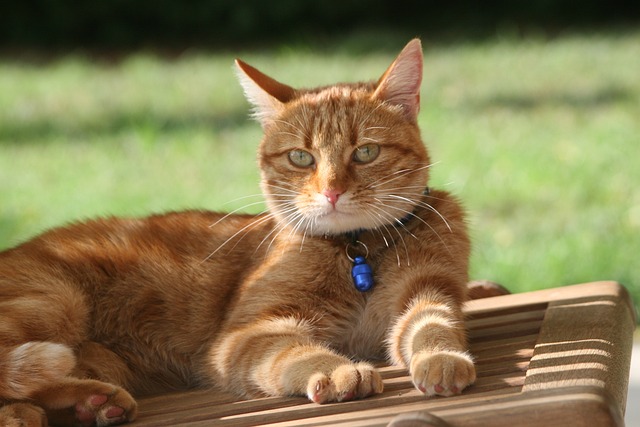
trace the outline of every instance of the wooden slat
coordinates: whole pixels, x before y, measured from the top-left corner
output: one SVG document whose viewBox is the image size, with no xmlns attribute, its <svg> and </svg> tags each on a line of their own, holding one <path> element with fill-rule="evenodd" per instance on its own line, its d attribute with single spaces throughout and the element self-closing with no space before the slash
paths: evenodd
<svg viewBox="0 0 640 427">
<path fill-rule="evenodd" d="M 580 295 L 566 301 L 555 301 L 550 304 L 545 317 L 545 325 L 541 330 L 527 375 L 525 391 L 545 390 L 549 388 L 591 386 L 600 387 L 613 398 L 624 414 L 632 340 L 628 337 L 632 336 L 635 325 L 632 313 L 621 307 L 621 302 L 624 298 L 614 293 L 624 291 L 621 287 L 606 295 Z"/>
<path fill-rule="evenodd" d="M 299 420 L 275 423 L 265 425 L 282 427 L 305 426 L 327 426 L 348 423 L 349 426 L 385 426 L 394 417 L 399 414 L 407 412 L 425 410 L 432 412 L 448 407 L 454 407 L 459 408 L 476 406 L 490 399 L 496 399 L 503 398 L 519 392 L 506 388 L 502 388 L 501 390 L 489 391 L 481 395 L 462 397 L 440 398 L 426 399 L 421 396 L 411 402 L 403 403 L 399 403 L 391 408 L 387 407 L 366 409 L 358 411 L 346 411 L 338 415 L 327 415 L 306 420 Z"/>
<path fill-rule="evenodd" d="M 476 359 L 478 380 L 459 397 L 427 399 L 415 389 L 405 368 L 379 366 L 386 392 L 374 397 L 357 401 L 317 406 L 303 398 L 270 398 L 239 401 L 227 394 L 211 391 L 194 391 L 140 399 L 139 419 L 131 425 L 140 427 L 181 426 L 193 427 L 208 426 L 325 426 L 345 424 L 352 426 L 385 426 L 398 414 L 417 411 L 428 411 L 447 421 L 451 426 L 572 425 L 619 425 L 624 408 L 631 349 L 631 333 L 635 323 L 627 294 L 619 285 L 609 282 L 600 282 L 517 295 L 509 295 L 470 302 L 465 310 L 470 341 L 470 350 Z"/>
</svg>

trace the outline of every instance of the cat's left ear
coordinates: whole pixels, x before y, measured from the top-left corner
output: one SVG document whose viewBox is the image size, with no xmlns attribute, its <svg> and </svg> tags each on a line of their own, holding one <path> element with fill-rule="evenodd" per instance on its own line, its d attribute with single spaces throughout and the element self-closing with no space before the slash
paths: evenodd
<svg viewBox="0 0 640 427">
<path fill-rule="evenodd" d="M 245 95 L 254 108 L 253 112 L 253 116 L 265 127 L 274 120 L 277 115 L 283 110 L 284 104 L 292 99 L 295 95 L 295 89 L 283 84 L 264 74 L 255 68 L 238 59 L 235 60 L 238 77 L 243 88 Z"/>
<path fill-rule="evenodd" d="M 373 95 L 374 98 L 402 107 L 408 119 L 416 122 L 420 106 L 420 89 L 422 80 L 423 68 L 423 56 L 421 43 L 419 39 L 413 39 L 408 43 L 395 60 L 378 81 L 377 87 Z"/>
</svg>

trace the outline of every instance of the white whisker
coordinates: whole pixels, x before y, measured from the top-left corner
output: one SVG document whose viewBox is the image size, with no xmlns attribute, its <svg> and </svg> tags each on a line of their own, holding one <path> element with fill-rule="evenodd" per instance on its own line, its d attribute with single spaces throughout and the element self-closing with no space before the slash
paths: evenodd
<svg viewBox="0 0 640 427">
<path fill-rule="evenodd" d="M 284 191 L 289 193 L 293 193 L 297 195 L 298 193 L 299 192 L 294 189 L 290 189 L 295 187 L 293 187 L 287 188 L 283 186 L 276 185 L 268 183 L 265 183 L 265 185 L 266 185 L 273 188 Z M 277 182 L 280 184 L 283 184 L 279 182 Z"/>
<path fill-rule="evenodd" d="M 213 224 L 209 225 L 209 228 L 212 228 L 219 224 L 220 222 L 237 213 L 238 212 L 255 205 L 259 205 L 265 203 L 262 201 L 258 201 L 260 202 L 255 202 L 245 205 L 230 212 L 226 214 L 215 222 Z M 263 211 L 259 214 L 263 214 L 267 211 Z"/>
<path fill-rule="evenodd" d="M 380 220 L 380 224 L 377 229 L 378 229 L 388 247 L 390 247 L 388 241 L 384 235 L 383 230 L 387 233 L 392 243 L 395 250 L 396 255 L 396 259 L 398 267 L 402 266 L 401 265 L 401 261 L 398 249 L 396 242 L 388 228 L 388 218 L 385 218 L 381 213 L 376 213 L 376 214 Z M 387 213 L 376 206 L 372 205 L 370 206 L 374 208 L 380 210 L 384 213 Z"/>
<path fill-rule="evenodd" d="M 377 184 L 386 179 L 393 176 L 400 174 L 404 174 L 409 173 L 413 171 L 413 169 L 403 169 L 396 171 L 382 177 L 368 184 L 366 188 L 374 188 Z"/>
<path fill-rule="evenodd" d="M 423 207 L 433 212 L 440 217 L 450 232 L 453 232 L 448 222 L 444 216 L 431 205 L 425 202 L 418 200 L 414 200 L 394 194 L 389 194 L 387 195 L 383 195 L 379 196 L 380 198 L 397 199 L 405 201 L 414 205 Z"/>
<path fill-rule="evenodd" d="M 299 217 L 300 217 L 298 221 L 296 223 L 291 229 L 288 236 L 291 237 L 295 234 L 297 234 L 297 232 L 300 227 L 305 220 L 305 219 L 304 215 L 300 214 Z M 292 224 L 293 224 L 293 222 L 289 223 Z"/>
<path fill-rule="evenodd" d="M 378 216 L 374 216 L 374 213 L 369 211 L 365 209 L 363 211 L 371 220 L 374 226 L 374 231 L 378 232 L 382 238 L 384 242 L 386 247 L 389 248 L 390 246 L 388 241 L 382 230 L 379 228 L 384 227 L 386 230 L 386 222 L 380 214 L 375 214 Z M 371 203 L 366 203 L 369 205 Z"/>
<path fill-rule="evenodd" d="M 251 229 L 252 227 L 256 227 L 265 222 L 270 220 L 275 216 L 271 213 L 264 216 L 258 216 L 256 220 L 252 221 L 237 231 L 220 245 L 210 254 L 206 258 L 201 261 L 201 264 L 205 262 L 215 255 L 218 252 L 228 243 L 240 234 Z M 242 240 L 246 234 L 238 240 Z"/>
<path fill-rule="evenodd" d="M 398 207 L 393 205 L 387 204 L 378 199 L 375 199 L 383 206 L 392 209 L 400 211 L 412 217 L 417 219 L 428 227 L 438 238 L 443 244 L 448 251 L 449 249 L 444 240 L 434 228 L 428 223 L 423 219 L 414 213 Z"/>
<path fill-rule="evenodd" d="M 408 186 L 396 187 L 390 188 L 384 187 L 384 191 L 391 193 L 392 192 L 400 192 L 407 189 L 407 193 L 413 194 L 417 193 L 411 190 L 420 190 L 421 195 L 425 188 L 425 185 L 410 185 Z"/>
<path fill-rule="evenodd" d="M 255 254 L 258 250 L 272 234 L 278 232 L 271 241 L 267 248 L 267 252 L 269 252 L 275 238 L 280 232 L 284 228 L 293 221 L 299 216 L 302 216 L 298 211 L 296 206 L 292 205 L 280 211 L 280 215 L 281 214 L 285 215 L 283 221 L 279 220 L 273 228 L 262 240 L 257 246 L 254 252 Z"/>
<path fill-rule="evenodd" d="M 259 197 L 263 198 L 262 197 L 264 196 L 260 193 L 258 193 L 256 194 L 248 195 L 240 197 L 227 201 L 223 203 L 223 206 L 242 200 L 250 198 Z"/>
<path fill-rule="evenodd" d="M 267 248 L 267 252 L 269 252 L 272 246 L 275 241 L 279 236 L 287 227 L 288 226 L 299 218 L 303 216 L 300 212 L 295 212 L 297 213 L 290 214 L 287 218 L 285 218 L 286 222 L 278 225 L 278 230 L 271 240 Z"/>
<path fill-rule="evenodd" d="M 309 229 L 310 223 L 311 222 L 307 221 L 303 232 L 301 241 L 300 248 L 299 252 L 302 253 L 305 240 Z"/>
<path fill-rule="evenodd" d="M 386 129 L 388 128 L 378 127 L 369 127 L 362 129 L 362 126 L 367 123 L 370 117 L 371 117 L 380 107 L 381 109 L 384 104 L 381 103 L 376 106 L 365 118 L 360 121 L 359 122 L 359 127 L 360 133 L 364 133 L 368 130 L 375 129 Z"/>
<path fill-rule="evenodd" d="M 380 179 L 375 181 L 367 186 L 366 188 L 376 188 L 387 184 L 403 177 L 409 174 L 418 172 L 433 166 L 438 163 L 430 163 L 432 164 L 425 165 L 418 168 L 412 169 L 403 169 L 394 172 Z M 385 181 L 381 181 L 387 178 L 390 178 Z"/>
<path fill-rule="evenodd" d="M 377 215 L 382 219 L 388 224 L 392 222 L 402 223 L 400 219 L 397 218 L 377 205 L 370 203 L 369 206 L 383 213 Z M 403 238 L 397 227 L 393 227 L 393 228 L 400 239 L 404 247 L 408 266 L 410 262 L 408 249 L 406 243 Z M 397 245 L 386 225 L 387 224 L 382 225 L 389 234 L 389 236 L 392 240 L 396 248 L 396 256 L 399 267 L 401 264 L 400 257 L 398 252 Z M 384 206 L 384 203 L 377 200 L 380 204 Z"/>
</svg>

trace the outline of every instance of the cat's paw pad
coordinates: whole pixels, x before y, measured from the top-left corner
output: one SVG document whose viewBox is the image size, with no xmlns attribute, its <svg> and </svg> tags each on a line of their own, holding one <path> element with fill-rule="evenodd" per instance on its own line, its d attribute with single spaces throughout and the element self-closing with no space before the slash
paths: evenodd
<svg viewBox="0 0 640 427">
<path fill-rule="evenodd" d="M 78 402 L 75 406 L 75 417 L 79 424 L 83 426 L 96 426 L 100 427 L 121 424 L 134 419 L 136 412 L 136 403 L 128 393 L 121 389 L 116 389 L 115 393 L 107 394 L 95 394 L 90 396 L 82 402 Z"/>
<path fill-rule="evenodd" d="M 441 395 L 439 396 L 450 396 L 460 394 L 466 387 L 474 382 L 476 378 L 475 368 L 472 360 L 468 353 L 453 351 L 428 352 L 425 351 L 414 354 L 412 358 L 410 370 L 415 387 L 427 396 Z"/>
<path fill-rule="evenodd" d="M 307 393 L 309 399 L 317 403 L 342 402 L 366 397 L 376 394 L 381 393 L 383 389 L 383 384 L 380 375 L 371 365 L 364 363 L 357 364 L 348 364 L 342 365 L 335 369 L 329 376 L 322 373 L 317 373 L 310 378 Z"/>
</svg>

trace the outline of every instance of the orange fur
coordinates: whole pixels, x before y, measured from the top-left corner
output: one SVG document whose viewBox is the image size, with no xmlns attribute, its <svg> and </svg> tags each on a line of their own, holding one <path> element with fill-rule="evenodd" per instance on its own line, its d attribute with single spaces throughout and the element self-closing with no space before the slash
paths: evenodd
<svg viewBox="0 0 640 427">
<path fill-rule="evenodd" d="M 367 360 L 388 358 L 410 370 L 417 388 L 429 395 L 457 395 L 476 378 L 472 360 L 467 353 L 461 306 L 466 297 L 469 244 L 461 206 L 447 193 L 433 190 L 423 195 L 431 164 L 417 125 L 422 65 L 420 41 L 412 40 L 377 83 L 341 84 L 310 90 L 291 89 L 238 60 L 239 78 L 265 132 L 259 151 L 263 190 L 270 212 L 258 216 L 189 211 L 135 219 L 113 218 L 90 221 L 55 229 L 0 254 L 0 403 L 0 423 L 35 425 L 45 422 L 109 425 L 134 419 L 136 411 L 133 395 L 202 386 L 219 386 L 243 396 L 278 395 L 304 395 L 319 403 L 362 398 L 383 391 L 381 377 Z M 368 294 L 355 290 L 350 276 L 351 256 L 366 254 L 374 273 L 376 285 Z"/>
</svg>

